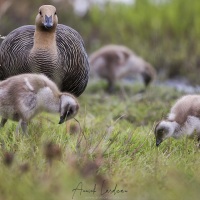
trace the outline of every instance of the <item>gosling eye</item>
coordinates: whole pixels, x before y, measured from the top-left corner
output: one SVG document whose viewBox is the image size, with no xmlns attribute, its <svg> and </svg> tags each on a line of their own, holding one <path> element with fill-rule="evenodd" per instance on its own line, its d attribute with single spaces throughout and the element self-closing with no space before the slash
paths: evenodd
<svg viewBox="0 0 200 200">
<path fill-rule="evenodd" d="M 157 133 L 157 134 L 161 136 L 162 135 L 164 134 L 164 129 L 159 129 Z"/>
<path fill-rule="evenodd" d="M 68 110 L 67 115 L 67 116 L 71 116 L 74 112 L 73 108 L 72 107 Z"/>
<path fill-rule="evenodd" d="M 40 11 L 39 12 L 39 13 L 42 17 L 42 12 Z"/>
<path fill-rule="evenodd" d="M 57 12 L 55 12 L 54 15 L 57 15 Z"/>
</svg>

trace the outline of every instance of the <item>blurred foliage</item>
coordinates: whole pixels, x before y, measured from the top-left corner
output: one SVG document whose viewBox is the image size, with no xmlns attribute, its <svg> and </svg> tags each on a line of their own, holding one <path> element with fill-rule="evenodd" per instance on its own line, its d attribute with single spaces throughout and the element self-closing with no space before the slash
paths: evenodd
<svg viewBox="0 0 200 200">
<path fill-rule="evenodd" d="M 169 0 L 164 3 L 160 3 L 154 4 L 152 0 L 136 0 L 133 5 L 106 3 L 103 8 L 93 4 L 88 11 L 85 16 L 81 17 L 74 14 L 72 6 L 68 0 L 52 1 L 41 0 L 31 1 L 20 0 L 12 3 L 12 5 L 1 19 L 0 27 L 1 35 L 6 34 L 13 29 L 21 25 L 28 24 L 34 24 L 34 19 L 39 6 L 43 4 L 52 4 L 56 6 L 58 11 L 59 22 L 72 27 L 78 31 L 82 36 L 85 42 L 88 53 L 90 53 L 103 45 L 110 43 L 122 44 L 128 46 L 151 63 L 152 63 L 159 73 L 161 78 L 180 76 L 186 76 L 191 82 L 200 84 L 198 73 L 200 62 L 199 54 L 200 52 L 200 46 L 198 41 L 200 37 L 200 16 L 199 12 L 200 8 L 200 0 L 190 0 Z"/>
</svg>

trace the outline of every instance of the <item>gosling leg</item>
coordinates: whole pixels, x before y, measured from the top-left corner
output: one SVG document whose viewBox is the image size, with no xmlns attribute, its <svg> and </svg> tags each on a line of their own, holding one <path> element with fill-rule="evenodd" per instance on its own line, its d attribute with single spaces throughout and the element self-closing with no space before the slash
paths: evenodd
<svg viewBox="0 0 200 200">
<path fill-rule="evenodd" d="M 107 88 L 107 92 L 110 93 L 114 93 L 115 89 L 115 83 L 113 81 L 107 80 L 108 83 Z"/>
<path fill-rule="evenodd" d="M 198 133 L 197 140 L 198 144 L 197 142 L 197 148 L 200 148 L 200 135 Z"/>
<path fill-rule="evenodd" d="M 27 122 L 22 120 L 23 119 L 20 119 L 18 125 L 16 129 L 16 133 L 18 136 L 19 132 L 19 128 L 21 127 L 23 132 L 23 134 L 28 135 L 27 130 Z"/>
<path fill-rule="evenodd" d="M 2 118 L 1 120 L 0 127 L 4 127 L 4 126 L 7 121 L 7 119 L 6 118 Z"/>
<path fill-rule="evenodd" d="M 21 123 L 21 127 L 24 134 L 27 135 L 28 135 L 27 130 L 27 122 L 26 121 L 22 121 Z"/>
</svg>

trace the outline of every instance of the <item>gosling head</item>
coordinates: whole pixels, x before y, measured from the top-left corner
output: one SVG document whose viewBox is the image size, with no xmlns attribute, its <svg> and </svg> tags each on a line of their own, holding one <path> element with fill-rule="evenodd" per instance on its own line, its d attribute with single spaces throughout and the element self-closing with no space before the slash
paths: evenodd
<svg viewBox="0 0 200 200">
<path fill-rule="evenodd" d="M 79 109 L 79 105 L 75 97 L 73 97 L 73 96 L 66 93 L 62 93 L 60 99 L 60 119 L 59 124 L 61 124 L 66 121 L 72 118 L 77 114 Z"/>
<path fill-rule="evenodd" d="M 147 72 L 143 72 L 141 73 L 142 75 L 143 81 L 145 85 L 146 88 L 150 83 L 152 80 L 152 76 Z"/>
<path fill-rule="evenodd" d="M 156 73 L 155 69 L 150 65 L 152 64 L 150 64 L 146 62 L 145 61 L 144 70 L 141 74 L 143 79 L 143 81 L 146 87 L 155 79 Z"/>
<path fill-rule="evenodd" d="M 56 8 L 54 6 L 50 5 L 44 5 L 39 8 L 39 11 L 36 17 L 36 28 L 38 28 L 45 31 L 46 30 L 48 30 L 55 29 L 58 23 L 58 18 L 56 12 Z"/>
<path fill-rule="evenodd" d="M 156 145 L 157 147 L 166 139 L 170 137 L 174 137 L 175 136 L 174 133 L 177 126 L 177 123 L 176 122 L 163 120 L 164 121 L 160 121 L 156 126 L 154 132 L 156 140 Z"/>
</svg>

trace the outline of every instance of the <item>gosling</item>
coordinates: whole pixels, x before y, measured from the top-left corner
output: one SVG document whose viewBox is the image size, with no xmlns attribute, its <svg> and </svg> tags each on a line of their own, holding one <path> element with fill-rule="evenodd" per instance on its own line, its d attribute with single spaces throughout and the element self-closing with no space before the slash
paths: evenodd
<svg viewBox="0 0 200 200">
<path fill-rule="evenodd" d="M 154 133 L 155 133 L 156 141 L 156 146 L 158 146 L 166 139 L 170 137 L 176 138 L 177 139 L 185 135 L 192 138 L 196 134 L 198 142 L 200 141 L 200 95 L 186 95 L 177 100 L 175 104 L 171 109 L 170 113 L 168 115 L 167 119 L 161 121 L 156 125 Z"/>
<path fill-rule="evenodd" d="M 60 113 L 60 119 L 59 124 L 62 124 L 63 122 L 72 118 L 76 115 L 79 109 L 79 105 L 75 97 L 68 93 L 61 93 L 55 83 L 48 78 L 44 75 L 40 74 L 21 74 L 9 78 L 1 82 L 0 83 L 0 114 L 2 117 L 1 124 L 0 124 L 2 128 L 9 118 L 14 121 L 19 121 L 19 123 L 16 131 L 18 132 L 21 126 L 23 133 L 27 134 L 27 123 L 37 114 L 41 112 Z"/>
<path fill-rule="evenodd" d="M 106 79 L 108 83 L 108 90 L 109 92 L 113 92 L 115 88 L 115 83 L 119 80 L 129 76 L 141 76 L 143 80 L 146 89 L 149 84 L 155 79 L 156 73 L 155 69 L 151 66 L 151 64 L 147 62 L 143 59 L 135 54 L 133 51 L 126 47 L 122 45 L 118 45 L 110 44 L 112 45 L 107 45 L 94 52 L 89 56 L 89 60 L 91 67 L 90 75 L 93 76 L 97 76 L 101 78 Z"/>
</svg>

